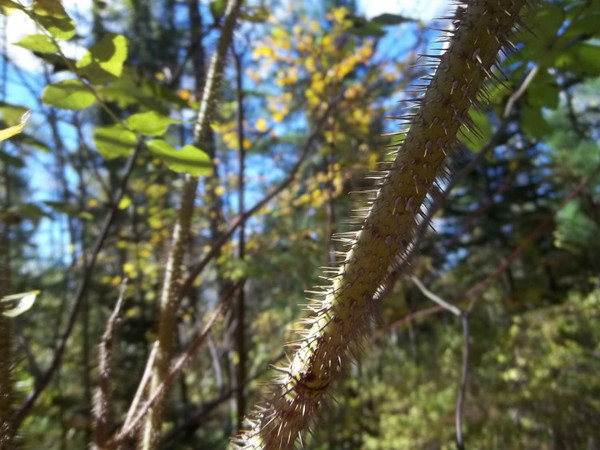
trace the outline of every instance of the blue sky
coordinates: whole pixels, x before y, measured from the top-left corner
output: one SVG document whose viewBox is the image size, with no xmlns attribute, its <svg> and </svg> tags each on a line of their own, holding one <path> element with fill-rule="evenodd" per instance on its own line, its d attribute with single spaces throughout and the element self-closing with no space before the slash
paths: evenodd
<svg viewBox="0 0 600 450">
<path fill-rule="evenodd" d="M 418 0 L 357 0 L 358 10 L 369 19 L 384 13 L 398 14 L 421 20 L 427 22 L 445 15 L 450 6 L 449 0 L 430 0 L 426 1 Z"/>
</svg>

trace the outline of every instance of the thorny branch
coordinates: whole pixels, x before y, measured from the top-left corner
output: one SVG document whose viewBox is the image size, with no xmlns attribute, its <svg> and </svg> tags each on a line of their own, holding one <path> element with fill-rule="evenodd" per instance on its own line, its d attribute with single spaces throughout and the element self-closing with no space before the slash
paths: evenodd
<svg viewBox="0 0 600 450">
<path fill-rule="evenodd" d="M 453 189 L 461 183 L 485 158 L 498 144 L 504 135 L 508 126 L 512 119 L 512 113 L 516 104 L 523 96 L 538 72 L 538 66 L 534 66 L 526 76 L 520 86 L 510 97 L 507 101 L 504 109 L 501 122 L 493 135 L 475 158 L 456 175 L 451 180 L 442 194 L 436 198 L 428 210 L 419 227 L 409 253 L 404 263 L 395 269 L 386 280 L 385 284 L 380 290 L 375 298 L 377 300 L 381 300 L 392 290 L 404 268 L 404 266 L 411 258 L 419 248 L 427 230 L 431 223 L 432 219 L 437 213 L 447 202 Z"/>
</svg>

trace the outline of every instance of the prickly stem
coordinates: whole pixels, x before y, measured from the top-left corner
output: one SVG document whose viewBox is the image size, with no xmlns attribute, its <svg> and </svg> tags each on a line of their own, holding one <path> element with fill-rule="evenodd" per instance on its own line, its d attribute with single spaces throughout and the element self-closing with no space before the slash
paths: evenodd
<svg viewBox="0 0 600 450">
<path fill-rule="evenodd" d="M 309 428 L 316 417 L 321 403 L 330 392 L 332 384 L 341 377 L 359 338 L 364 334 L 375 311 L 374 296 L 385 281 L 390 269 L 398 263 L 409 250 L 424 200 L 443 168 L 447 155 L 455 146 L 460 125 L 469 125 L 468 110 L 480 97 L 483 82 L 489 77 L 501 46 L 510 46 L 508 39 L 526 0 L 472 0 L 458 5 L 449 46 L 439 61 L 435 74 L 426 88 L 417 113 L 411 117 L 410 128 L 383 180 L 372 205 L 343 262 L 331 279 L 331 284 L 310 307 L 315 313 L 308 319 L 300 341 L 295 342 L 296 352 L 288 365 L 278 369 L 279 375 L 270 386 L 270 393 L 263 406 L 249 416 L 250 429 L 234 441 L 239 447 L 251 449 L 280 449 L 293 448 L 297 437 Z"/>
</svg>

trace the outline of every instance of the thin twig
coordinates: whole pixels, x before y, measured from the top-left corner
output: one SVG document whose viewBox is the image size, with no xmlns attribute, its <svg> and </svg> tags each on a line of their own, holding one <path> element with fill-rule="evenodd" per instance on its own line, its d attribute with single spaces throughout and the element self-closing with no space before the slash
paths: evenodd
<svg viewBox="0 0 600 450">
<path fill-rule="evenodd" d="M 454 305 L 444 300 L 440 297 L 426 288 L 416 276 L 410 276 L 413 282 L 425 296 L 439 305 L 439 307 L 450 312 L 461 319 L 463 331 L 463 347 L 462 370 L 461 379 L 459 389 L 459 393 L 456 406 L 455 416 L 456 438 L 458 450 L 465 450 L 464 439 L 462 429 L 463 415 L 468 377 L 468 373 L 469 357 L 470 353 L 469 348 L 469 330 L 468 311 L 464 312 Z"/>
<path fill-rule="evenodd" d="M 595 170 L 582 181 L 559 205 L 523 242 L 520 246 L 515 249 L 509 257 L 502 263 L 497 268 L 492 274 L 459 297 L 457 304 L 461 304 L 472 298 L 477 294 L 483 293 L 512 263 L 521 254 L 523 250 L 539 237 L 544 230 L 553 222 L 554 218 L 558 213 L 562 209 L 572 200 L 576 197 L 579 193 L 589 182 L 595 176 L 600 172 L 600 165 Z M 391 330 L 405 325 L 417 319 L 439 313 L 445 309 L 439 305 L 437 306 L 417 311 L 391 324 L 374 336 L 374 339 L 378 339 Z M 472 303 L 467 310 L 471 311 L 475 305 Z"/>
<path fill-rule="evenodd" d="M 151 351 L 148 357 L 148 362 L 151 364 L 147 364 L 143 373 L 135 395 L 130 406 L 123 424 L 122 428 L 126 428 L 130 426 L 130 423 L 133 419 L 138 409 L 138 406 L 141 401 L 152 372 L 152 364 L 156 355 L 158 344 L 159 343 L 155 342 L 152 347 Z"/>
<path fill-rule="evenodd" d="M 166 393 L 176 379 L 184 369 L 204 342 L 204 341 L 219 317 L 228 309 L 231 299 L 238 289 L 241 283 L 238 281 L 220 301 L 208 322 L 206 323 L 201 332 L 192 342 L 184 353 L 178 357 L 166 377 L 140 409 L 135 416 L 135 418 L 131 420 L 122 427 L 120 432 L 109 441 L 109 448 L 113 448 L 119 445 L 126 439 L 131 436 L 138 430 L 146 416 L 159 399 L 163 398 Z"/>
<path fill-rule="evenodd" d="M 463 313 L 459 308 L 454 305 L 447 302 L 440 297 L 429 290 L 425 287 L 417 277 L 412 276 L 410 277 L 413 282 L 426 297 L 433 301 L 441 307 L 445 309 L 453 314 L 458 317 L 462 317 Z"/>
<path fill-rule="evenodd" d="M 553 222 L 557 213 L 568 203 L 575 198 L 594 176 L 600 173 L 600 164 L 574 189 L 571 192 L 559 205 L 509 256 L 503 263 L 499 265 L 495 271 L 485 279 L 471 288 L 467 292 L 463 294 L 461 301 L 471 300 L 468 310 L 472 310 L 480 293 L 486 290 L 514 261 L 522 252 L 529 245 L 540 236 L 545 229 Z"/>
<path fill-rule="evenodd" d="M 96 449 L 103 449 L 105 445 L 107 437 L 107 433 L 110 421 L 110 405 L 113 339 L 127 285 L 127 278 L 124 278 L 121 284 L 119 296 L 113 311 L 107 322 L 106 328 L 99 346 L 99 376 L 98 387 L 94 401 L 93 414 L 96 422 L 94 436 L 94 444 Z"/>
<path fill-rule="evenodd" d="M 461 379 L 455 415 L 455 421 L 457 445 L 458 450 L 465 450 L 463 434 L 462 429 L 462 425 L 468 378 L 468 370 L 470 353 L 469 338 L 469 319 L 468 312 L 461 314 L 461 319 L 463 331 L 463 354 Z"/>
<path fill-rule="evenodd" d="M 243 389 L 253 381 L 259 378 L 269 371 L 271 366 L 279 362 L 286 357 L 285 353 L 281 353 L 276 357 L 272 359 L 266 364 L 264 368 L 253 375 L 245 379 L 243 383 L 239 387 L 233 388 L 223 391 L 214 399 L 204 403 L 193 413 L 187 416 L 184 423 L 168 432 L 161 440 L 161 445 L 163 446 L 174 439 L 177 435 L 186 431 L 189 433 L 195 430 L 201 424 L 200 420 L 220 404 L 230 399 L 231 396 L 236 393 L 238 389 Z"/>
<path fill-rule="evenodd" d="M 143 145 L 143 141 L 139 140 L 133 152 L 128 158 L 121 183 L 104 220 L 100 233 L 96 240 L 92 249 L 86 266 L 75 295 L 73 308 L 71 312 L 65 329 L 60 339 L 49 367 L 39 380 L 34 388 L 28 395 L 23 403 L 12 416 L 11 420 L 11 426 L 16 430 L 20 425 L 42 392 L 49 384 L 54 374 L 60 365 L 69 339 L 75 326 L 80 308 L 98 256 L 102 248 L 115 217 L 119 210 L 117 206 L 124 195 L 126 187 L 137 157 Z"/>
</svg>

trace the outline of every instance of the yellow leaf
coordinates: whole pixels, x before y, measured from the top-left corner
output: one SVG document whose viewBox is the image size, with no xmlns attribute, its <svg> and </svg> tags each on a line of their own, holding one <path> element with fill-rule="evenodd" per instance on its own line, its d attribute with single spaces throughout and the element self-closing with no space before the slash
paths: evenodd
<svg viewBox="0 0 600 450">
<path fill-rule="evenodd" d="M 118 204 L 118 209 L 123 210 L 127 208 L 131 203 L 131 199 L 129 196 L 125 195 L 121 198 L 121 199 Z"/>
<path fill-rule="evenodd" d="M 225 190 L 223 186 L 217 186 L 215 189 L 215 194 L 218 196 L 220 196 L 224 194 Z"/>
<path fill-rule="evenodd" d="M 243 143 L 243 147 L 244 149 L 248 149 L 252 146 L 252 142 L 247 138 L 244 138 Z"/>
<path fill-rule="evenodd" d="M 31 111 L 27 111 L 21 118 L 19 124 L 10 127 L 2 130 L 0 130 L 0 141 L 5 140 L 17 134 L 21 133 L 26 123 L 31 115 Z"/>
<path fill-rule="evenodd" d="M 164 226 L 163 225 L 162 221 L 158 218 L 153 216 L 150 216 L 148 220 L 150 227 L 154 229 L 160 229 Z"/>
<path fill-rule="evenodd" d="M 312 84 L 312 89 L 315 93 L 320 94 L 318 93 L 323 93 L 325 87 L 325 83 L 324 81 L 319 79 L 315 79 Z"/>
<path fill-rule="evenodd" d="M 278 113 L 274 113 L 273 118 L 273 120 L 277 122 L 281 122 L 283 119 L 283 115 L 281 113 L 277 112 Z"/>
<path fill-rule="evenodd" d="M 267 129 L 267 121 L 263 118 L 261 118 L 257 120 L 255 126 L 256 130 L 260 132 L 265 132 Z"/>
<path fill-rule="evenodd" d="M 335 19 L 338 23 L 342 23 L 347 13 L 347 9 L 345 8 L 337 8 L 332 11 L 332 12 Z"/>
<path fill-rule="evenodd" d="M 191 96 L 191 92 L 189 90 L 185 89 L 181 89 L 176 92 L 178 97 L 185 101 L 187 101 L 189 100 Z"/>
<path fill-rule="evenodd" d="M 95 199 L 90 199 L 88 202 L 88 207 L 93 208 L 97 206 L 98 205 L 98 201 Z"/>
</svg>

